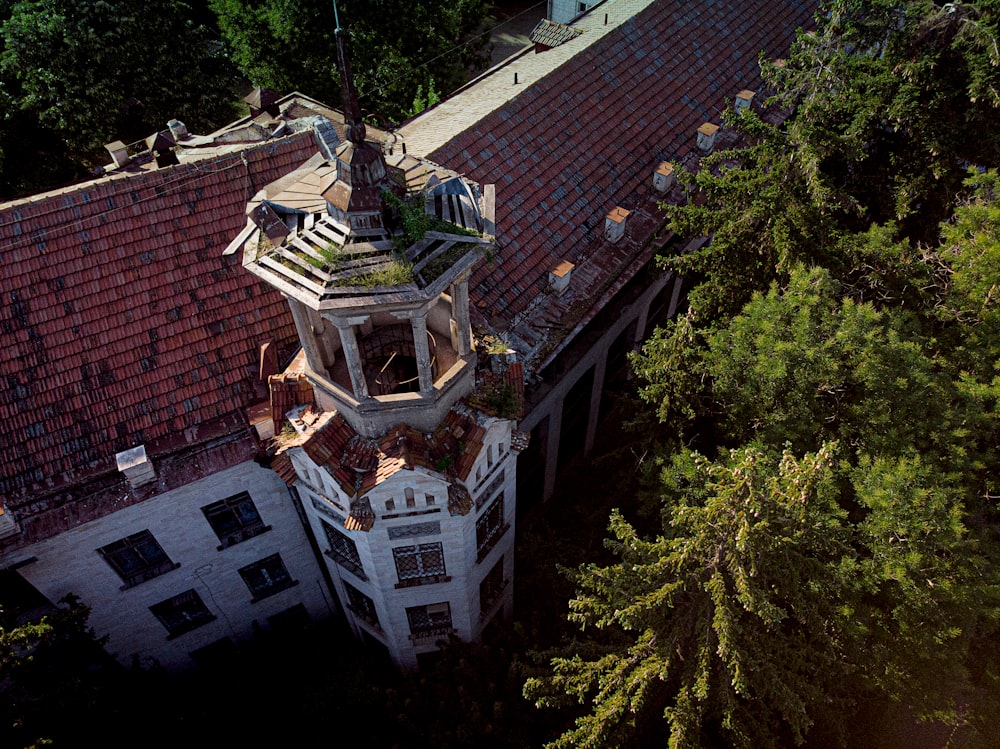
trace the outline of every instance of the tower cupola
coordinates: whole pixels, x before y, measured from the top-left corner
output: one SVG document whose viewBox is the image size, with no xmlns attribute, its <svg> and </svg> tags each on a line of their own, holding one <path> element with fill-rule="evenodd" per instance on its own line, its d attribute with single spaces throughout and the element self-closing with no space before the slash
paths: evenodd
<svg viewBox="0 0 1000 749">
<path fill-rule="evenodd" d="M 329 159 L 320 154 L 296 171 L 258 193 L 247 208 L 252 224 L 241 237 L 245 268 L 284 294 L 289 302 L 303 350 L 302 372 L 315 384 L 319 406 L 336 410 L 361 434 L 372 438 L 401 422 L 430 431 L 458 400 L 471 392 L 476 383 L 467 287 L 473 266 L 493 249 L 493 218 L 479 186 L 437 165 L 401 153 L 387 159 L 380 145 L 368 140 L 338 23 L 337 42 L 343 82 L 346 137 Z"/>
</svg>

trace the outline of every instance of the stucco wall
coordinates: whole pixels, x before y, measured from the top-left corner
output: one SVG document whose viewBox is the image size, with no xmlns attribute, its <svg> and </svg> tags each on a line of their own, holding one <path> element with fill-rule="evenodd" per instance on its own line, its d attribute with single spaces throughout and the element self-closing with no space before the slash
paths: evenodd
<svg viewBox="0 0 1000 749">
<path fill-rule="evenodd" d="M 169 669 L 179 669 L 193 665 L 189 652 L 227 636 L 237 642 L 252 636 L 254 621 L 267 630 L 267 618 L 301 602 L 313 620 L 331 615 L 330 594 L 285 486 L 275 473 L 252 462 L 246 462 L 89 523 L 21 551 L 18 557 L 38 559 L 19 568 L 20 574 L 53 602 L 71 592 L 92 608 L 90 624 L 98 636 L 109 635 L 107 650 L 127 665 L 135 655 L 147 666 L 153 659 Z M 170 559 L 181 566 L 122 591 L 123 580 L 96 550 L 147 528 Z M 220 540 L 201 511 L 201 507 L 241 492 L 249 492 L 262 520 L 271 530 L 220 550 Z M 173 639 L 148 607 L 193 588 L 216 619 Z M 237 570 L 278 552 L 295 585 L 251 604 L 252 594 Z"/>
</svg>

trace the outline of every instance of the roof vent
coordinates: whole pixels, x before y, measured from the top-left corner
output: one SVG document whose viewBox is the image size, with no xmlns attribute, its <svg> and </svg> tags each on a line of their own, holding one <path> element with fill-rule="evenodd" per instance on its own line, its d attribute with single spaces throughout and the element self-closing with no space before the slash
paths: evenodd
<svg viewBox="0 0 1000 749">
<path fill-rule="evenodd" d="M 318 146 L 323 156 L 323 158 L 330 162 L 335 162 L 336 158 L 336 149 L 340 145 L 341 141 L 333 125 L 327 118 L 318 115 L 309 119 Z"/>
<path fill-rule="evenodd" d="M 147 456 L 144 445 L 136 447 L 116 454 L 117 467 L 124 475 L 130 486 L 134 489 L 156 480 L 156 474 L 152 463 Z"/>
<path fill-rule="evenodd" d="M 697 129 L 697 146 L 699 150 L 706 154 L 711 152 L 714 147 L 715 137 L 720 127 L 712 123 L 706 122 Z"/>
<path fill-rule="evenodd" d="M 175 142 L 183 140 L 189 137 L 189 133 L 186 125 L 182 122 L 176 119 L 170 119 L 167 124 L 169 130 Z"/>
<path fill-rule="evenodd" d="M 549 285 L 556 295 L 562 295 L 568 287 L 573 269 L 575 267 L 573 263 L 564 260 L 549 272 Z"/>
<path fill-rule="evenodd" d="M 734 103 L 734 110 L 739 113 L 748 108 L 749 108 L 755 95 L 755 92 L 748 90 L 741 90 L 736 96 Z"/>
<path fill-rule="evenodd" d="M 174 165 L 179 163 L 176 153 L 172 150 L 175 143 L 174 136 L 170 130 L 163 130 L 148 137 L 145 142 L 147 147 L 153 154 L 158 168 Z"/>
<path fill-rule="evenodd" d="M 242 100 L 250 106 L 250 116 L 253 120 L 265 112 L 273 117 L 277 117 L 280 113 L 279 94 L 269 89 L 261 87 L 257 87 Z"/>
<path fill-rule="evenodd" d="M 0 538 L 5 538 L 19 533 L 20 529 L 17 523 L 5 505 L 0 505 Z"/>
<path fill-rule="evenodd" d="M 539 53 L 558 46 L 579 36 L 583 32 L 568 25 L 545 19 L 542 19 L 534 28 L 529 36 L 530 41 L 535 44 L 535 52 Z"/>
<path fill-rule="evenodd" d="M 626 221 L 631 212 L 619 206 L 613 209 L 606 217 L 605 224 L 605 238 L 612 243 L 618 242 L 624 236 Z"/>
<path fill-rule="evenodd" d="M 673 185 L 675 181 L 675 177 L 673 164 L 669 162 L 661 162 L 657 168 L 653 175 L 653 185 L 654 189 L 661 193 L 666 193 Z"/>
<path fill-rule="evenodd" d="M 115 167 L 119 168 L 128 164 L 130 160 L 126 145 L 119 140 L 106 144 L 105 147 L 109 152 L 113 160 Z"/>
</svg>

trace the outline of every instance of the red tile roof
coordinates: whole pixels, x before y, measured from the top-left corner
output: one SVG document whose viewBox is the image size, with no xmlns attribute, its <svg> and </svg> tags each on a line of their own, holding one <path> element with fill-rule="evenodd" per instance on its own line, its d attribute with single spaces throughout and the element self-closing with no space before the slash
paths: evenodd
<svg viewBox="0 0 1000 749">
<path fill-rule="evenodd" d="M 808 25 L 819 3 L 797 0 L 688 0 L 659 0 L 427 157 L 484 184 L 495 183 L 500 263 L 479 265 L 469 292 L 475 305 L 491 316 L 511 320 L 535 306 L 537 298 L 546 292 L 548 271 L 566 259 L 580 266 L 584 259 L 605 248 L 601 240 L 605 215 L 617 205 L 633 210 L 648 193 L 653 171 L 663 160 L 678 160 L 694 147 L 696 128 L 707 120 L 719 121 L 726 100 L 732 100 L 740 90 L 760 88 L 758 56 L 761 51 L 772 57 L 785 54 L 797 27 Z M 605 277 L 620 270 L 620 263 L 610 259 L 597 264 Z M 591 305 L 601 296 L 591 295 Z"/>
<path fill-rule="evenodd" d="M 115 468 L 115 452 L 182 432 L 266 398 L 266 390 L 259 381 L 259 345 L 272 338 L 289 354 L 297 339 L 284 299 L 242 269 L 238 255 L 222 257 L 222 251 L 244 225 L 246 201 L 261 187 L 299 165 L 317 150 L 311 131 L 265 144 L 157 171 L 124 174 L 0 206 L 0 311 L 2 387 L 0 391 L 0 499 L 13 507 L 30 493 L 54 489 Z"/>
<path fill-rule="evenodd" d="M 334 478 L 349 497 L 365 494 L 400 471 L 420 468 L 438 471 L 466 481 L 483 447 L 486 429 L 480 422 L 488 416 L 463 406 L 458 406 L 449 411 L 433 433 L 427 434 L 405 424 L 398 424 L 378 440 L 365 438 L 358 434 L 338 412 L 319 422 L 314 430 L 288 440 L 285 446 L 300 445 L 313 462 L 322 467 Z M 293 468 L 287 452 L 280 452 L 271 465 L 288 484 L 294 483 Z M 272 397 L 286 397 L 282 389 L 272 387 Z M 281 421 L 275 423 L 276 431 L 281 431 Z M 298 385 L 303 382 L 292 377 L 291 381 Z M 279 380 L 277 376 L 271 378 L 273 383 Z"/>
</svg>

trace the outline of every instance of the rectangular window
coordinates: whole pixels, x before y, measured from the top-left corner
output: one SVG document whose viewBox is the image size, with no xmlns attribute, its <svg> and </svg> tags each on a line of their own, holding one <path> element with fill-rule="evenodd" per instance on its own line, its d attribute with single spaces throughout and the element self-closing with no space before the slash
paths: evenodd
<svg viewBox="0 0 1000 749">
<path fill-rule="evenodd" d="M 414 492 L 411 488 L 407 488 L 404 490 L 405 502 L 407 508 L 411 508 L 415 507 L 415 499 Z"/>
<path fill-rule="evenodd" d="M 507 584 L 504 578 L 504 559 L 502 555 L 497 562 L 483 580 L 480 585 L 480 606 L 481 614 L 486 615 L 502 593 Z"/>
<path fill-rule="evenodd" d="M 210 622 L 216 618 L 207 608 L 198 594 L 193 588 L 178 595 L 149 607 L 151 611 L 169 632 L 169 640 Z"/>
<path fill-rule="evenodd" d="M 435 506 L 435 495 L 425 494 L 425 502 L 427 506 Z"/>
<path fill-rule="evenodd" d="M 296 584 L 289 574 L 279 554 L 274 554 L 238 570 L 253 595 L 252 602 L 260 600 Z"/>
<path fill-rule="evenodd" d="M 220 550 L 270 530 L 271 526 L 265 526 L 261 519 L 249 493 L 244 492 L 205 506 L 201 508 L 206 518 L 221 542 Z"/>
<path fill-rule="evenodd" d="M 339 565 L 347 569 L 363 580 L 367 580 L 355 542 L 325 522 L 321 522 L 330 545 L 328 553 Z"/>
<path fill-rule="evenodd" d="M 447 636 L 452 630 L 452 621 L 450 611 L 450 606 L 448 602 L 406 608 L 406 612 L 411 634 L 411 640 L 417 640 L 426 638 Z"/>
<path fill-rule="evenodd" d="M 392 549 L 399 580 L 397 587 L 402 587 L 448 581 L 446 574 L 443 547 L 440 542 L 401 547 Z"/>
<path fill-rule="evenodd" d="M 368 596 L 353 586 L 346 582 L 344 582 L 346 593 L 347 591 L 348 604 L 347 608 L 357 617 L 363 620 L 374 627 L 380 627 L 379 621 L 373 600 Z"/>
<path fill-rule="evenodd" d="M 477 489 L 476 504 L 477 511 L 492 497 L 494 496 L 495 492 L 501 488 L 505 481 L 505 471 L 501 470 L 494 478 L 486 489 L 483 490 Z"/>
<path fill-rule="evenodd" d="M 147 529 L 100 548 L 98 552 L 125 582 L 121 589 L 129 588 L 168 572 L 179 566 L 171 561 L 149 530 Z"/>
<path fill-rule="evenodd" d="M 504 521 L 504 510 L 503 493 L 501 493 L 483 513 L 477 521 L 476 526 L 477 546 L 478 552 L 477 561 L 481 561 L 487 555 L 509 526 Z"/>
</svg>

